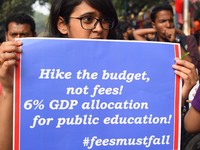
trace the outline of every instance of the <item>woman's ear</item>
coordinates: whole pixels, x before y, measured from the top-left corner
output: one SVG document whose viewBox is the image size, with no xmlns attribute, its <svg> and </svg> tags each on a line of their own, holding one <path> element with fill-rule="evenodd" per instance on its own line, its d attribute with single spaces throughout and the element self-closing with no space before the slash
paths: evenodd
<svg viewBox="0 0 200 150">
<path fill-rule="evenodd" d="M 68 28 L 63 17 L 59 17 L 57 24 L 57 27 L 60 32 L 65 35 L 69 34 L 68 33 Z"/>
</svg>

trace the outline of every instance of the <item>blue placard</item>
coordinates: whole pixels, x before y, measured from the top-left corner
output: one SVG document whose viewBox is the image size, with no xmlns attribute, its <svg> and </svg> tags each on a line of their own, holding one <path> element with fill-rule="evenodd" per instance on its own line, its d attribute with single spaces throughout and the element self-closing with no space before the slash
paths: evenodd
<svg viewBox="0 0 200 150">
<path fill-rule="evenodd" d="M 84 150 L 88 149 L 103 150 L 133 150 L 144 149 L 159 150 L 180 149 L 180 91 L 181 83 L 179 78 L 175 76 L 172 66 L 174 63 L 174 58 L 180 56 L 179 45 L 170 43 L 141 42 L 131 41 L 95 40 L 71 39 L 45 38 L 24 38 L 22 47 L 23 51 L 20 57 L 20 61 L 15 74 L 15 100 L 14 121 L 15 125 L 14 130 L 14 150 Z"/>
</svg>

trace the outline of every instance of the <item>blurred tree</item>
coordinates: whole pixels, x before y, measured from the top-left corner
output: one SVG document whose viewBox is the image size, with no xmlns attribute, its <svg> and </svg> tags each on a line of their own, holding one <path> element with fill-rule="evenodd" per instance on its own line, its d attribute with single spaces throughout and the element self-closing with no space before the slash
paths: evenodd
<svg viewBox="0 0 200 150">
<path fill-rule="evenodd" d="M 166 1 L 166 2 L 169 0 L 113 0 L 114 5 L 117 10 L 118 15 L 121 16 L 127 16 L 131 14 L 134 14 L 132 15 L 137 16 L 142 10 L 149 9 L 153 6 L 158 4 L 162 2 L 162 3 Z"/>
<path fill-rule="evenodd" d="M 4 0 L 0 0 L 0 6 L 1 6 Z"/>
<path fill-rule="evenodd" d="M 49 2 L 49 0 L 0 0 L 1 1 L 0 4 L 1 4 L 0 7 L 1 8 L 0 11 L 1 19 L 8 15 L 10 13 L 20 12 L 24 12 L 28 14 L 33 15 L 34 11 L 33 10 L 32 5 L 37 1 L 42 5 L 43 5 L 48 2 Z"/>
<path fill-rule="evenodd" d="M 119 20 L 121 20 L 128 19 L 133 27 L 135 28 L 139 28 L 143 26 L 144 24 L 145 23 L 150 21 L 150 14 L 152 7 L 161 3 L 169 3 L 175 0 L 112 0 L 117 11 L 118 17 L 119 15 Z"/>
<path fill-rule="evenodd" d="M 34 16 L 34 19 L 36 23 L 36 31 L 39 37 L 40 36 L 45 36 L 48 31 L 47 29 L 48 15 L 45 15 L 39 12 L 35 12 L 33 18 Z"/>
</svg>

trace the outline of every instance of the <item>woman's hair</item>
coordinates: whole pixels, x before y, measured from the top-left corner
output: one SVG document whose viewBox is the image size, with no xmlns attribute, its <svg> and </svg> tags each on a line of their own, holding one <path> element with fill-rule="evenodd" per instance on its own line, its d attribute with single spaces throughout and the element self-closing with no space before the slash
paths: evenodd
<svg viewBox="0 0 200 150">
<path fill-rule="evenodd" d="M 154 22 L 155 22 L 156 16 L 158 12 L 163 11 L 169 11 L 173 14 L 171 15 L 174 15 L 172 6 L 168 4 L 161 4 L 156 6 L 152 9 L 151 13 L 150 18 L 151 16 L 151 21 Z"/>
<path fill-rule="evenodd" d="M 57 24 L 59 17 L 60 16 L 64 18 L 66 23 L 69 23 L 69 19 L 68 19 L 76 6 L 77 6 L 83 1 L 84 1 L 93 8 L 99 11 L 104 16 L 112 18 L 116 21 L 115 22 L 114 28 L 109 30 L 108 39 L 114 39 L 116 35 L 115 32 L 115 26 L 117 25 L 118 21 L 117 14 L 115 9 L 111 0 L 52 0 L 50 13 L 49 18 L 49 32 L 50 36 L 55 37 L 65 37 L 67 36 L 59 32 L 58 27 L 57 29 Z"/>
</svg>

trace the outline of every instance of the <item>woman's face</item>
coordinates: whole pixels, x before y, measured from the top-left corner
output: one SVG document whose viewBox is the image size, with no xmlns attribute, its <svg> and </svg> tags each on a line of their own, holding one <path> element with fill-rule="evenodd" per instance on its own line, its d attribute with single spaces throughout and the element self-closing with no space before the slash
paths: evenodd
<svg viewBox="0 0 200 150">
<path fill-rule="evenodd" d="M 99 18 L 103 17 L 101 13 L 87 4 L 87 3 L 83 1 L 81 4 L 75 7 L 73 12 L 71 13 L 70 17 L 74 17 L 69 19 L 69 23 L 67 24 L 65 24 L 60 18 L 58 22 L 58 27 L 59 31 L 63 34 L 65 34 L 70 38 L 80 38 L 97 39 L 106 39 L 108 35 L 109 30 L 106 30 L 101 27 L 100 22 L 98 22 L 95 28 L 90 30 L 86 30 L 81 27 L 81 24 L 79 19 L 75 19 L 75 18 L 88 17 L 93 17 L 98 19 Z M 60 24 L 59 22 L 60 20 Z"/>
</svg>

